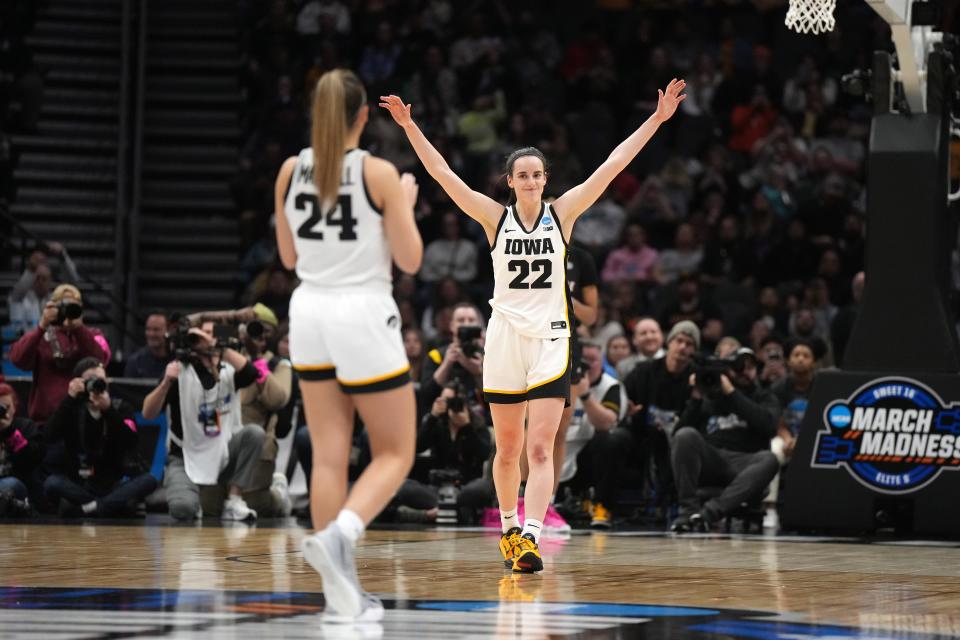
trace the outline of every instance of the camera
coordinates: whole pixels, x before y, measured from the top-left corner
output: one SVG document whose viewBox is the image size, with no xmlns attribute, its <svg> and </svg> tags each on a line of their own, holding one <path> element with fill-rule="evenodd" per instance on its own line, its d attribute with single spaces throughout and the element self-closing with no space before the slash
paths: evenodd
<svg viewBox="0 0 960 640">
<path fill-rule="evenodd" d="M 81 479 L 88 480 L 92 478 L 95 474 L 95 470 L 93 462 L 88 454 L 84 452 L 79 454 L 78 459 L 78 474 Z"/>
<path fill-rule="evenodd" d="M 246 324 L 246 334 L 253 339 L 260 339 L 263 337 L 265 329 L 263 323 L 258 320 L 254 320 Z"/>
<path fill-rule="evenodd" d="M 201 343 L 202 339 L 200 336 L 189 333 L 191 326 L 190 321 L 184 317 L 177 322 L 175 332 L 167 334 L 169 352 L 173 353 L 176 360 L 186 363 L 189 362 L 192 357 L 196 356 L 196 352 Z"/>
<path fill-rule="evenodd" d="M 461 478 L 460 472 L 455 469 L 432 469 L 429 473 L 429 480 L 430 484 L 438 487 L 438 505 L 437 524 L 446 525 L 456 525 L 458 521 L 457 503 L 459 494 L 459 485 Z"/>
<path fill-rule="evenodd" d="M 485 350 L 479 345 L 479 341 L 482 331 L 482 327 L 474 325 L 462 326 L 457 328 L 457 338 L 462 351 L 466 357 L 471 358 L 478 354 L 483 354 Z"/>
<path fill-rule="evenodd" d="M 575 364 L 571 373 L 571 383 L 576 384 L 580 382 L 583 377 L 590 368 L 590 363 L 581 358 Z"/>
<path fill-rule="evenodd" d="M 83 312 L 83 308 L 81 304 L 73 301 L 61 301 L 58 306 L 58 312 L 56 324 L 61 325 L 67 320 L 74 320 L 80 318 Z"/>
<path fill-rule="evenodd" d="M 454 391 L 454 396 L 447 398 L 447 410 L 457 413 L 461 412 L 466 405 L 466 401 L 463 386 L 459 381 L 455 380 L 446 387 Z"/>
<path fill-rule="evenodd" d="M 87 394 L 102 393 L 106 391 L 108 387 L 106 380 L 98 377 L 94 377 L 86 380 L 85 383 L 85 393 Z"/>
<path fill-rule="evenodd" d="M 694 368 L 696 388 L 706 395 L 719 395 L 721 391 L 721 375 L 727 375 L 729 379 L 738 366 L 742 370 L 742 361 L 736 358 L 721 358 L 714 356 L 707 355 L 695 357 L 694 362 Z"/>
<path fill-rule="evenodd" d="M 238 350 L 241 348 L 238 329 L 235 325 L 219 324 L 215 324 L 213 328 L 213 335 L 217 343 L 217 347 L 222 349 L 227 348 Z M 262 330 L 262 326 L 259 328 Z"/>
</svg>

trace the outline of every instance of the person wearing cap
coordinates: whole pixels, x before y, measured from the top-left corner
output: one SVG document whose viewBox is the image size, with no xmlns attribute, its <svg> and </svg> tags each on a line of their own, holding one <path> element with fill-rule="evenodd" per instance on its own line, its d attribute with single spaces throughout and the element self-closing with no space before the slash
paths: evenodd
<svg viewBox="0 0 960 640">
<path fill-rule="evenodd" d="M 291 362 L 274 354 L 270 348 L 277 333 L 278 320 L 274 312 L 264 304 L 258 302 L 253 308 L 255 319 L 245 324 L 241 336 L 245 354 L 257 371 L 256 383 L 240 389 L 242 421 L 244 425 L 257 425 L 265 431 L 266 438 L 249 486 L 244 492 L 244 499 L 250 507 L 263 516 L 285 516 L 290 514 L 291 506 L 288 494 L 286 474 L 275 471 L 277 449 L 277 415 L 291 400 L 293 389 L 293 375 Z"/>
<path fill-rule="evenodd" d="M 161 311 L 151 311 L 148 315 L 145 322 L 145 346 L 139 349 L 129 356 L 124 367 L 124 377 L 131 378 L 147 378 L 158 381 L 163 375 L 167 364 L 174 358 L 168 347 L 167 335 L 168 322 L 167 318 Z"/>
<path fill-rule="evenodd" d="M 679 503 L 679 515 L 671 527 L 674 532 L 708 531 L 712 525 L 745 502 L 760 498 L 765 488 L 778 472 L 780 465 L 770 449 L 771 439 L 776 435 L 779 404 L 773 393 L 757 384 L 757 360 L 753 350 L 728 342 L 716 355 L 731 361 L 727 373 L 719 374 L 719 386 L 704 388 L 704 380 L 698 385 L 696 372 L 690 376 L 691 396 L 680 418 L 672 441 L 671 456 Z M 721 494 L 701 504 L 697 494 L 698 488 L 707 486 L 723 488 Z"/>
<path fill-rule="evenodd" d="M 11 346 L 9 357 L 14 366 L 34 373 L 28 403 L 28 416 L 40 426 L 51 416 L 67 393 L 67 388 L 73 376 L 73 369 L 82 358 L 93 357 L 106 364 L 109 358 L 105 340 L 92 330 L 84 326 L 82 314 L 82 298 L 80 291 L 74 285 L 62 284 L 55 288 L 43 310 L 38 327 L 26 333 Z M 82 315 L 72 318 L 67 316 L 67 312 L 73 314 L 78 309 Z"/>
<path fill-rule="evenodd" d="M 601 468 L 595 488 L 596 501 L 592 506 L 591 524 L 595 528 L 609 528 L 612 517 L 610 509 L 615 506 L 617 488 L 639 475 L 641 483 L 644 479 L 651 459 L 656 469 L 657 494 L 664 509 L 672 498 L 673 488 L 669 449 L 669 436 L 676 423 L 676 417 L 684 408 L 692 392 L 688 383 L 693 355 L 700 348 L 700 330 L 692 321 L 681 321 L 672 327 L 667 336 L 665 356 L 639 363 L 622 383 L 628 399 L 627 414 L 618 427 L 603 435 L 597 445 L 603 447 L 606 464 Z"/>
</svg>

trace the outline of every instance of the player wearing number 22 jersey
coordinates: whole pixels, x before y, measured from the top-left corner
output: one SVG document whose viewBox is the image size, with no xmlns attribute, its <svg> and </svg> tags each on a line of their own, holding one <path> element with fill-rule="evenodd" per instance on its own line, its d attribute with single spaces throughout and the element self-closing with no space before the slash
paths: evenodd
<svg viewBox="0 0 960 640">
<path fill-rule="evenodd" d="M 526 229 L 514 205 L 506 207 L 499 223 L 491 250 L 495 284 L 491 305 L 493 312 L 487 334 L 484 374 L 484 392 L 489 402 L 514 403 L 540 397 L 567 396 L 569 389 L 569 344 L 571 311 L 565 274 L 567 245 L 559 220 L 549 204 L 541 202 L 541 210 L 532 227 Z"/>
<path fill-rule="evenodd" d="M 543 199 L 549 173 L 546 157 L 534 147 L 515 150 L 506 160 L 506 179 L 512 195 L 507 207 L 466 185 L 413 121 L 411 107 L 395 95 L 381 96 L 381 104 L 403 130 L 425 168 L 461 210 L 483 227 L 491 247 L 495 283 L 491 318 L 486 336 L 483 375 L 484 394 L 490 405 L 496 443 L 493 473 L 501 515 L 502 536 L 500 546 L 503 562 L 515 572 L 535 572 L 544 569 L 538 543 L 553 486 L 552 450 L 570 386 L 570 337 L 572 313 L 566 279 L 566 242 L 578 217 L 599 198 L 616 176 L 624 170 L 663 122 L 670 118 L 683 98 L 684 81 L 675 79 L 659 94 L 657 111 L 615 149 L 587 179 L 548 204 Z M 529 470 L 524 498 L 525 518 L 521 531 L 518 515 L 519 457 L 525 449 Z"/>
</svg>

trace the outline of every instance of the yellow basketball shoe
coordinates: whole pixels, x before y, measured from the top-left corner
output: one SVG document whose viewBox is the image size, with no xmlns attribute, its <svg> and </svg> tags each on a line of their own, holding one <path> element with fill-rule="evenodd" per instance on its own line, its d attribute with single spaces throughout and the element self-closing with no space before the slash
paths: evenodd
<svg viewBox="0 0 960 640">
<path fill-rule="evenodd" d="M 515 550 L 520 540 L 521 527 L 514 527 L 502 534 L 499 544 L 499 546 L 503 559 L 505 568 L 512 568 Z"/>
<path fill-rule="evenodd" d="M 526 534 L 519 537 L 516 547 L 514 549 L 514 554 L 512 570 L 517 573 L 533 573 L 543 570 L 543 563 L 539 547 L 532 535 Z"/>
</svg>

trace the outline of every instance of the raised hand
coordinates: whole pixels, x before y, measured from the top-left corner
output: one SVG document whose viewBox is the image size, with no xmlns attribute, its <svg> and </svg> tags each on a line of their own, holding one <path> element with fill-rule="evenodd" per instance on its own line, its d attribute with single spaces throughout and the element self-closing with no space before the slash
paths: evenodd
<svg viewBox="0 0 960 640">
<path fill-rule="evenodd" d="M 396 123 L 402 127 L 412 124 L 411 109 L 411 104 L 404 104 L 403 100 L 394 94 L 387 96 L 381 96 L 379 106 L 388 110 Z"/>
<path fill-rule="evenodd" d="M 403 191 L 411 207 L 415 207 L 418 194 L 418 185 L 415 178 L 411 173 L 406 172 L 401 175 L 400 181 Z"/>
<path fill-rule="evenodd" d="M 658 104 L 655 116 L 662 122 L 664 122 L 673 116 L 680 102 L 682 102 L 687 96 L 681 94 L 685 87 L 685 81 L 674 78 L 668 85 L 665 91 L 658 89 Z"/>
</svg>

